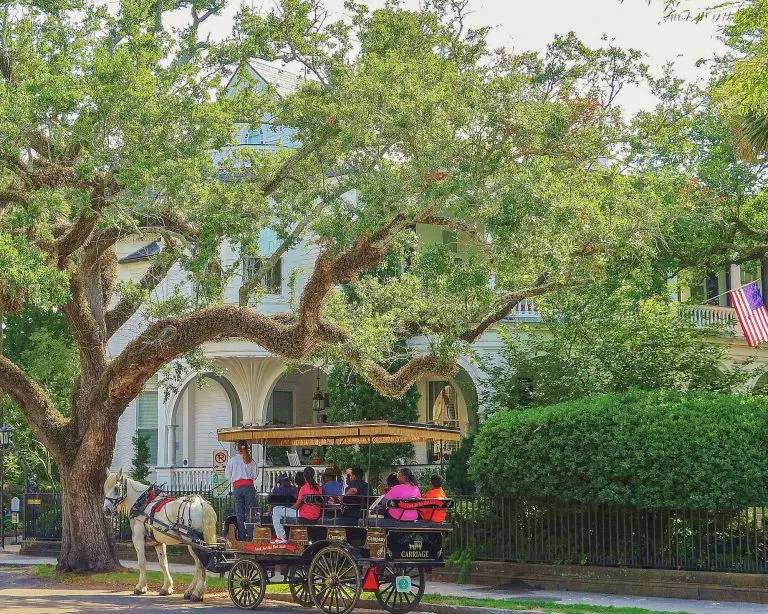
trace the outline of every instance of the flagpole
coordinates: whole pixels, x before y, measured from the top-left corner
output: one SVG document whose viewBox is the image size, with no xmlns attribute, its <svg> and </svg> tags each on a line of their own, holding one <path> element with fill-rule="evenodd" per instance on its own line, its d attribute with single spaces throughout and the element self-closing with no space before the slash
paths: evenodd
<svg viewBox="0 0 768 614">
<path fill-rule="evenodd" d="M 738 287 L 727 291 L 705 300 L 702 304 L 706 304 L 721 297 L 726 295 L 731 292 L 738 290 L 747 286 L 759 282 L 756 280 L 752 280 L 754 281 L 749 282 Z"/>
</svg>

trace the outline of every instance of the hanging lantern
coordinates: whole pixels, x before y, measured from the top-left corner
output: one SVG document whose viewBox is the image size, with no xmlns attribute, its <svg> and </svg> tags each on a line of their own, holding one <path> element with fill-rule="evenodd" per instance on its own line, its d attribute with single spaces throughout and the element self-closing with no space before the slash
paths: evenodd
<svg viewBox="0 0 768 614">
<path fill-rule="evenodd" d="M 313 397 L 313 410 L 316 412 L 321 412 L 326 410 L 329 406 L 329 402 L 328 395 L 323 393 L 320 387 L 320 370 L 318 367 L 317 372 L 317 384 L 316 391 Z"/>
</svg>

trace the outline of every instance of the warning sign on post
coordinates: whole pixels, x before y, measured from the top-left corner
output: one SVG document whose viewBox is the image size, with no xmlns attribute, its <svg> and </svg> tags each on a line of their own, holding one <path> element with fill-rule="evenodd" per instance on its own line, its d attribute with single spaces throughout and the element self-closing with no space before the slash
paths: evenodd
<svg viewBox="0 0 768 614">
<path fill-rule="evenodd" d="M 218 449 L 213 451 L 212 456 L 212 467 L 214 473 L 224 473 L 226 468 L 227 463 L 229 459 L 229 455 L 227 451 L 222 449 Z"/>
</svg>

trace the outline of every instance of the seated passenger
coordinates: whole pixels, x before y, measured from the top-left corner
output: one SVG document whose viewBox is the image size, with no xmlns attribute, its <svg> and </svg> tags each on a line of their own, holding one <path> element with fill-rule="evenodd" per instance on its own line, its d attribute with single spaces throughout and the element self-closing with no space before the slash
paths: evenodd
<svg viewBox="0 0 768 614">
<path fill-rule="evenodd" d="M 346 495 L 354 495 L 364 497 L 368 497 L 369 493 L 369 487 L 368 483 L 364 481 L 364 472 L 362 468 L 354 467 L 348 470 L 347 481 L 347 486 L 344 493 Z"/>
<path fill-rule="evenodd" d="M 381 490 L 382 494 L 386 494 L 391 488 L 399 484 L 398 476 L 396 472 L 393 472 L 388 475 L 386 479 L 386 483 Z"/>
<path fill-rule="evenodd" d="M 323 483 L 322 488 L 322 494 L 328 496 L 336 496 L 340 497 L 343 493 L 343 486 L 340 480 L 341 475 L 340 471 L 328 467 L 323 474 L 322 479 Z"/>
<path fill-rule="evenodd" d="M 387 499 L 401 499 L 420 498 L 421 494 L 414 475 L 410 469 L 403 468 L 397 472 L 398 484 L 390 489 L 384 496 Z M 387 508 L 387 514 L 396 520 L 411 521 L 417 520 L 419 516 L 417 510 L 404 510 L 396 508 Z"/>
<path fill-rule="evenodd" d="M 348 470 L 347 475 L 347 485 L 343 495 L 347 496 L 361 498 L 354 500 L 360 503 L 346 503 L 342 512 L 342 517 L 358 519 L 362 516 L 363 507 L 367 507 L 367 498 L 369 495 L 369 485 L 364 479 L 364 472 L 362 468 L 355 467 Z"/>
<path fill-rule="evenodd" d="M 282 523 L 283 518 L 301 518 L 307 520 L 315 521 L 320 518 L 321 512 L 321 505 L 309 504 L 303 502 L 304 497 L 310 495 L 322 495 L 321 490 L 315 478 L 315 472 L 312 467 L 308 466 L 303 470 L 304 485 L 298 490 L 296 503 L 292 507 L 282 506 L 275 506 L 273 510 L 272 519 L 276 537 L 271 540 L 271 544 L 283 544 L 287 543 L 285 528 Z"/>
<path fill-rule="evenodd" d="M 272 495 L 284 497 L 289 497 L 295 499 L 297 496 L 298 489 L 293 486 L 291 478 L 288 474 L 283 474 L 277 477 L 276 485 L 271 492 Z"/>
<path fill-rule="evenodd" d="M 442 487 L 443 483 L 443 478 L 438 474 L 433 474 L 430 479 L 431 489 L 426 492 L 423 496 L 424 499 L 447 499 L 447 496 Z M 437 522 L 445 522 L 447 514 L 446 510 L 442 509 L 425 508 L 418 511 L 421 520 Z"/>
</svg>

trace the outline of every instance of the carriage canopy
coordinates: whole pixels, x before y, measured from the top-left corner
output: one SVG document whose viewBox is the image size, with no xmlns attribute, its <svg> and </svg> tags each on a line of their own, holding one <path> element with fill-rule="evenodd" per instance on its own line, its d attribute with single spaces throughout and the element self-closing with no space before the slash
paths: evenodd
<svg viewBox="0 0 768 614">
<path fill-rule="evenodd" d="M 399 423 L 387 421 L 363 421 L 338 424 L 281 425 L 249 426 L 218 429 L 218 439 L 222 442 L 232 442 L 243 440 L 253 443 L 265 443 L 276 446 L 368 445 L 373 444 L 410 443 L 434 441 L 451 442 L 459 442 L 461 438 L 460 430 L 453 428 L 417 423 Z"/>
</svg>

